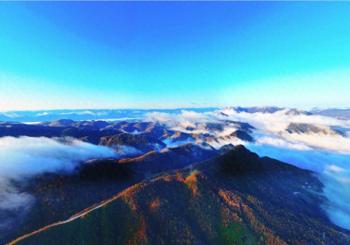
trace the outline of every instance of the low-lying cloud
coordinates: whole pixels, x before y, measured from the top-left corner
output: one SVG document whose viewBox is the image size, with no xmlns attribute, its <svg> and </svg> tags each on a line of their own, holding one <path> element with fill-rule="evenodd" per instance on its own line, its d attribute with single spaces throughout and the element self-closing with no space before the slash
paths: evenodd
<svg viewBox="0 0 350 245">
<path fill-rule="evenodd" d="M 324 195 L 328 198 L 328 202 L 323 207 L 332 222 L 346 229 L 350 229 L 350 121 L 324 116 L 314 115 L 287 109 L 281 110 L 271 113 L 256 112 L 252 113 L 238 111 L 233 108 L 226 109 L 210 112 L 202 113 L 183 111 L 177 115 L 164 113 L 154 113 L 148 115 L 148 119 L 157 121 L 167 125 L 173 129 L 187 132 L 186 127 L 194 127 L 196 132 L 201 132 L 201 123 L 206 123 L 211 122 L 218 123 L 222 122 L 224 129 L 222 132 L 214 132 L 210 130 L 202 130 L 202 133 L 209 133 L 214 135 L 218 140 L 221 135 L 223 140 L 208 142 L 213 147 L 218 148 L 225 144 L 245 144 L 252 150 L 263 156 L 267 156 L 316 172 L 324 185 Z M 255 139 L 255 143 L 248 143 L 224 136 L 235 130 L 234 125 L 230 125 L 226 123 L 227 120 L 245 122 L 253 126 L 255 129 L 252 134 Z M 311 130 L 303 132 L 291 132 L 287 130 L 291 123 L 295 125 L 302 124 L 307 125 L 311 125 Z M 314 128 L 321 129 L 315 131 Z M 339 128 L 341 132 L 337 131 Z"/>
<path fill-rule="evenodd" d="M 308 150 L 302 150 L 287 148 L 258 144 L 252 144 L 247 147 L 261 156 L 267 156 L 298 166 L 298 167 L 311 170 L 317 173 L 322 183 L 324 184 L 323 193 L 329 201 L 323 205 L 323 207 L 332 222 L 339 226 L 350 230 L 350 156 L 347 154 L 341 154 L 322 151 Z"/>
<path fill-rule="evenodd" d="M 201 113 L 193 111 L 183 110 L 177 114 L 172 113 L 158 112 L 153 112 L 146 114 L 145 119 L 147 121 L 156 121 L 163 124 L 167 125 L 169 128 L 185 132 L 189 132 L 186 128 L 192 128 L 195 129 L 190 132 L 197 133 L 204 133 L 204 131 L 201 127 L 201 124 L 209 122 L 215 122 L 217 118 L 212 117 L 212 113 L 209 112 Z"/>
<path fill-rule="evenodd" d="M 247 122 L 254 126 L 259 134 L 264 137 L 265 144 L 277 145 L 277 144 L 286 146 L 292 148 L 301 148 L 308 149 L 313 148 L 339 152 L 342 153 L 350 153 L 350 138 L 348 134 L 350 130 L 350 121 L 318 115 L 310 115 L 301 113 L 299 114 L 290 113 L 288 109 L 277 111 L 274 113 L 263 113 L 259 112 L 255 113 L 239 112 L 232 109 L 226 109 L 221 111 L 230 119 L 240 121 Z M 286 130 L 291 123 L 312 125 L 324 129 L 329 129 L 333 127 L 336 127 L 344 129 L 348 131 L 341 134 L 329 134 L 308 132 L 304 133 L 288 133 Z"/>
<path fill-rule="evenodd" d="M 92 158 L 99 158 L 114 157 L 115 153 L 112 149 L 102 146 L 98 146 L 72 139 L 61 140 L 42 137 L 38 138 L 28 137 L 4 137 L 0 139 L 0 210 L 12 210 L 25 207 L 33 201 L 33 197 L 29 194 L 20 192 L 13 183 L 21 182 L 33 176 L 45 173 L 63 172 L 68 173 L 74 170 L 82 162 Z"/>
<path fill-rule="evenodd" d="M 4 137 L 0 139 L 0 176 L 17 180 L 22 178 L 39 174 L 46 172 L 67 171 L 71 171 L 82 161 L 92 158 L 113 157 L 115 154 L 112 149 L 106 147 L 93 145 L 88 143 L 73 139 L 69 140 L 65 142 L 53 139 L 42 137 L 37 138 L 31 137 L 21 137 L 17 138 L 13 137 Z"/>
<path fill-rule="evenodd" d="M 214 133 L 210 130 L 205 129 L 202 125 L 206 123 L 222 123 L 224 128 L 223 132 L 215 132 L 215 136 L 219 137 L 224 135 L 227 131 L 231 133 L 238 128 L 233 125 L 225 124 L 226 120 L 245 122 L 255 127 L 254 135 L 257 140 L 269 145 L 279 145 L 287 148 L 296 149 L 318 149 L 332 151 L 342 153 L 350 153 L 350 121 L 325 116 L 305 114 L 286 109 L 277 111 L 273 113 L 265 113 L 259 112 L 253 113 L 243 112 L 239 112 L 232 108 L 202 113 L 184 110 L 178 114 L 162 113 L 154 112 L 146 115 L 146 120 L 157 121 L 166 125 L 170 128 L 176 130 L 189 133 Z M 288 132 L 287 129 L 290 124 L 300 124 L 311 125 L 325 132 L 306 132 L 304 133 Z M 332 128 L 339 128 L 342 132 L 338 132 Z M 186 129 L 191 127 L 191 131 Z"/>
</svg>

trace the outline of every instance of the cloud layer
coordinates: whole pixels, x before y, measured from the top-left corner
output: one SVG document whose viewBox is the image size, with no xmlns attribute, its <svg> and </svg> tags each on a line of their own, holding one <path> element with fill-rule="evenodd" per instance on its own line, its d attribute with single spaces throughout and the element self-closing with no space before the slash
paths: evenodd
<svg viewBox="0 0 350 245">
<path fill-rule="evenodd" d="M 302 150 L 306 150 L 317 149 L 350 154 L 350 121 L 325 116 L 305 114 L 296 110 L 284 109 L 272 113 L 254 112 L 256 113 L 240 112 L 232 108 L 228 108 L 216 111 L 202 113 L 184 110 L 177 114 L 153 112 L 146 115 L 145 120 L 156 121 L 164 124 L 173 129 L 188 133 L 209 133 L 213 134 L 213 132 L 203 127 L 203 123 L 222 123 L 224 127 L 223 132 L 214 132 L 217 137 L 228 135 L 237 129 L 235 125 L 224 123 L 227 120 L 242 122 L 247 122 L 256 128 L 254 135 L 258 143 Z M 288 132 L 286 130 L 290 124 L 302 124 L 314 126 L 324 131 L 319 133 L 311 132 L 302 133 Z M 336 134 L 331 132 L 335 129 L 342 133 Z M 221 146 L 228 142 L 223 140 Z M 192 128 L 191 132 L 186 128 Z"/>
<path fill-rule="evenodd" d="M 0 210 L 12 210 L 27 206 L 33 199 L 28 193 L 22 193 L 15 187 L 14 182 L 21 182 L 33 176 L 45 173 L 54 172 L 64 172 L 68 173 L 74 170 L 77 165 L 86 160 L 93 158 L 98 158 L 115 157 L 114 151 L 106 147 L 98 146 L 72 139 L 65 140 L 65 141 L 40 137 L 42 138 L 22 137 L 17 138 L 13 137 L 4 137 L 0 139 Z"/>
<path fill-rule="evenodd" d="M 164 113 L 155 113 L 149 114 L 147 119 L 154 120 L 165 124 L 174 129 L 187 132 L 187 127 L 194 127 L 196 132 L 209 133 L 214 134 L 216 138 L 223 136 L 228 135 L 236 129 L 234 125 L 229 125 L 224 122 L 228 120 L 235 121 L 246 122 L 255 127 L 253 134 L 255 140 L 254 144 L 245 142 L 232 138 L 227 138 L 214 142 L 207 142 L 217 149 L 225 144 L 246 144 L 251 150 L 256 152 L 262 156 L 269 156 L 302 168 L 311 170 L 317 173 L 324 186 L 324 194 L 329 201 L 323 207 L 332 222 L 342 227 L 350 230 L 350 121 L 318 115 L 312 115 L 294 110 L 284 109 L 271 113 L 238 111 L 233 108 L 226 109 L 203 113 L 184 111 L 176 115 Z M 291 123 L 300 124 L 311 125 L 320 129 L 320 132 L 310 130 L 305 132 L 288 132 L 287 129 Z M 201 129 L 201 123 L 207 122 L 224 123 L 224 130 L 221 132 L 213 132 L 209 130 Z"/>
<path fill-rule="evenodd" d="M 309 115 L 301 113 L 290 113 L 294 111 L 286 109 L 277 111 L 274 113 L 263 113 L 259 112 L 255 113 L 238 112 L 229 108 L 221 111 L 226 114 L 229 119 L 247 122 L 254 126 L 257 130 L 257 133 L 261 135 L 264 139 L 259 139 L 262 143 L 277 146 L 282 144 L 286 147 L 304 149 L 319 149 L 339 152 L 342 153 L 350 153 L 350 138 L 349 134 L 350 128 L 350 121 L 317 115 Z M 286 130 L 291 123 L 313 125 L 326 130 L 332 128 L 340 128 L 344 131 L 343 135 L 337 134 L 313 133 L 311 132 L 302 134 L 285 132 Z"/>
<path fill-rule="evenodd" d="M 328 201 L 323 207 L 332 222 L 339 226 L 350 230 L 350 155 L 333 153 L 321 151 L 306 151 L 265 145 L 253 144 L 247 146 L 251 150 L 257 153 L 261 156 L 267 156 L 295 165 L 301 168 L 312 170 L 317 173 L 321 181 L 324 185 L 323 194 L 327 197 Z"/>
</svg>

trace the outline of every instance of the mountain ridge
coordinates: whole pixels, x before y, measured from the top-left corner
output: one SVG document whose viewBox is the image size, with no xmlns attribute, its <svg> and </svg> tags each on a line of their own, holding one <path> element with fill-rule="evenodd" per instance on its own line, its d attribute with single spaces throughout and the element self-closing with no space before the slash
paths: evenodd
<svg viewBox="0 0 350 245">
<path fill-rule="evenodd" d="M 223 244 L 229 244 L 234 241 L 240 244 L 295 244 L 312 242 L 312 244 L 344 244 L 347 240 L 350 233 L 330 223 L 317 203 L 323 199 L 319 193 L 323 186 L 311 172 L 268 158 L 261 158 L 247 150 L 241 145 L 214 159 L 199 163 L 190 168 L 165 173 L 134 185 L 102 203 L 74 216 L 72 220 L 52 226 L 28 236 L 23 237 L 8 244 L 34 244 L 38 241 L 44 242 L 49 240 L 55 244 L 55 238 L 60 238 L 59 242 L 67 241 L 71 244 L 79 244 L 84 241 L 88 241 L 93 244 L 103 243 L 108 244 L 118 243 L 141 244 L 162 244 L 166 241 L 171 244 L 198 243 L 206 244 L 216 242 Z M 310 226 L 312 232 L 304 233 Z"/>
</svg>

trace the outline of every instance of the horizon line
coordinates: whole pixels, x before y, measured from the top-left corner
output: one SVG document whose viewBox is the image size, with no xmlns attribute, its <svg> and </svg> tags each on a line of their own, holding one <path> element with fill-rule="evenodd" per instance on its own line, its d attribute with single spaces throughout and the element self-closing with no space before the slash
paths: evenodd
<svg viewBox="0 0 350 245">
<path fill-rule="evenodd" d="M 1 110 L 0 108 L 0 113 L 13 112 L 23 112 L 46 111 L 91 111 L 104 110 L 108 111 L 117 110 L 138 110 L 142 111 L 153 110 L 177 110 L 200 109 L 213 109 L 236 108 L 268 108 L 291 109 L 296 109 L 308 111 L 313 110 L 337 109 L 343 110 L 350 109 L 350 107 L 321 107 L 317 106 L 313 107 L 309 107 L 308 109 L 298 107 L 282 106 L 273 105 L 255 106 L 230 105 L 232 106 L 207 106 L 189 107 L 169 107 L 165 108 L 157 107 L 149 107 L 145 108 L 135 107 L 126 107 L 104 108 L 62 108 L 30 109 L 17 109 Z"/>
</svg>

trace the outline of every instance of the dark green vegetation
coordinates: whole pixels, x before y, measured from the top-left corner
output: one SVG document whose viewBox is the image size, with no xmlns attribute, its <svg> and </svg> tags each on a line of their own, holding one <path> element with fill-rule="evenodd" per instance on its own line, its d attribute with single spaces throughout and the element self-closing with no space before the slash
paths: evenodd
<svg viewBox="0 0 350 245">
<path fill-rule="evenodd" d="M 85 165 L 72 174 L 56 173 L 58 174 L 47 174 L 37 176 L 26 183 L 20 190 L 26 193 L 30 193 L 33 197 L 33 203 L 25 211 L 25 215 L 18 217 L 17 223 L 9 225 L 7 230 L 3 230 L 0 234 L 0 245 L 16 237 L 54 222 L 58 220 L 66 219 L 85 208 L 110 197 L 116 193 L 142 180 L 142 176 L 135 175 L 133 171 L 126 165 L 118 165 L 115 160 L 98 160 Z"/>
<path fill-rule="evenodd" d="M 311 172 L 268 158 L 260 158 L 239 145 L 229 152 L 218 157 L 198 164 L 191 168 L 169 172 L 134 185 L 106 201 L 97 209 L 83 212 L 81 216 L 69 222 L 52 226 L 28 237 L 18 240 L 18 244 L 344 244 L 348 243 L 349 232 L 331 224 L 319 206 L 324 200 L 320 194 L 322 187 L 317 178 Z"/>
<path fill-rule="evenodd" d="M 182 168 L 189 165 L 194 162 L 205 160 L 218 155 L 218 151 L 204 149 L 198 146 L 190 144 L 186 144 L 175 148 L 166 148 L 160 152 L 152 151 L 138 157 L 119 159 L 107 159 L 90 161 L 81 165 L 72 173 L 60 173 L 50 174 L 46 173 L 36 177 L 25 183 L 25 185 L 19 189 L 24 192 L 29 193 L 34 197 L 33 204 L 25 211 L 25 215 L 18 217 L 18 221 L 12 225 L 8 225 L 7 229 L 0 233 L 0 245 L 14 238 L 59 220 L 64 220 L 78 212 L 90 206 L 109 198 L 128 187 L 163 171 Z M 12 215 L 16 218 L 15 214 L 6 213 L 3 215 Z"/>
</svg>

